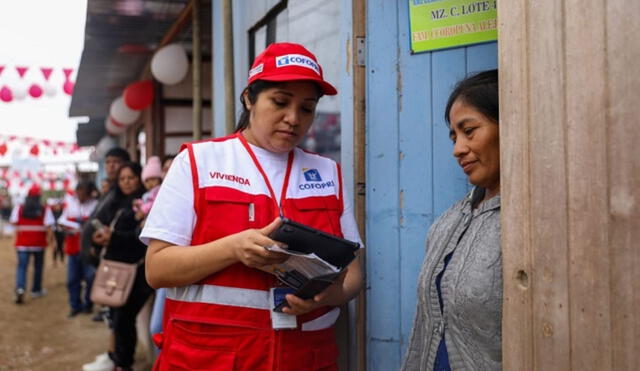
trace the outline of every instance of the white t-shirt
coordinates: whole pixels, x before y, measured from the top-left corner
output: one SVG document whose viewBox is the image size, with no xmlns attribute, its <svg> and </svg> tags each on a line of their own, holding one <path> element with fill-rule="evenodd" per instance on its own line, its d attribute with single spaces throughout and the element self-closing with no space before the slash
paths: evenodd
<svg viewBox="0 0 640 371">
<path fill-rule="evenodd" d="M 50 208 L 45 207 L 45 211 L 43 223 L 44 227 L 49 227 L 55 224 L 55 219 L 52 212 Z M 9 221 L 10 223 L 15 224 L 18 222 L 19 216 L 19 212 L 21 205 L 16 205 L 13 209 Z M 16 246 L 16 249 L 20 251 L 39 251 L 43 250 L 44 246 Z"/>
<path fill-rule="evenodd" d="M 141 240 L 146 244 L 152 239 L 161 240 L 176 245 L 187 246 L 191 244 L 192 234 L 196 224 L 196 216 L 194 208 L 193 182 L 188 151 L 184 150 L 175 157 L 170 169 L 165 178 L 140 236 Z M 287 164 L 288 154 L 275 154 L 258 147 L 250 145 L 269 180 L 278 201 L 281 195 Z M 352 207 L 348 197 L 344 196 L 344 208 L 340 221 L 344 238 L 362 244 L 353 213 Z"/>
<path fill-rule="evenodd" d="M 79 232 L 82 224 L 80 222 L 69 220 L 72 219 L 76 219 L 82 221 L 90 216 L 93 211 L 98 204 L 98 200 L 94 199 L 91 199 L 81 204 L 77 197 L 71 197 L 67 199 L 67 204 L 58 221 L 59 224 L 68 228 L 73 232 Z"/>
</svg>

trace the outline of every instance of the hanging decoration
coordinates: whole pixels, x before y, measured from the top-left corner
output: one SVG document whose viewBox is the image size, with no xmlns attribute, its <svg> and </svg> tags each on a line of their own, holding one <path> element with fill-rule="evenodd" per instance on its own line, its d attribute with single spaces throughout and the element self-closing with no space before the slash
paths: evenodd
<svg viewBox="0 0 640 371">
<path fill-rule="evenodd" d="M 24 193 L 32 184 L 39 184 L 47 190 L 62 191 L 68 191 L 74 188 L 77 180 L 75 171 L 73 167 L 60 171 L 49 171 L 42 165 L 53 160 L 57 164 L 68 161 L 69 156 L 81 151 L 90 152 L 91 148 L 80 149 L 76 143 L 29 137 L 23 137 L 4 135 L 0 134 L 0 161 L 2 165 L 0 169 L 0 187 L 5 188 L 16 194 Z M 57 159 L 51 157 L 64 156 Z M 53 155 L 57 151 L 58 155 Z"/>
<path fill-rule="evenodd" d="M 127 127 L 128 126 L 124 124 L 119 122 L 111 117 L 107 117 L 105 121 L 105 128 L 108 134 L 112 136 L 117 136 L 122 134 L 126 131 Z"/>
<path fill-rule="evenodd" d="M 34 84 L 31 85 L 28 91 L 29 95 L 33 98 L 37 98 L 36 99 L 42 96 L 43 92 L 43 90 L 39 85 L 34 83 Z"/>
<path fill-rule="evenodd" d="M 6 103 L 8 103 L 12 101 L 13 99 L 13 95 L 11 89 L 6 86 L 3 86 L 0 90 L 0 100 L 1 100 Z"/>
<path fill-rule="evenodd" d="M 40 69 L 42 73 L 45 80 L 45 81 L 49 81 L 49 79 L 53 71 L 53 68 L 43 67 L 40 68 Z"/>
<path fill-rule="evenodd" d="M 44 87 L 44 91 L 46 96 L 49 97 L 54 97 L 57 93 L 57 91 L 55 87 L 50 83 L 46 83 Z"/>
<path fill-rule="evenodd" d="M 65 81 L 68 81 L 70 78 L 70 76 L 73 71 L 73 69 L 69 68 L 63 68 L 62 70 L 64 74 L 65 77 Z"/>
<path fill-rule="evenodd" d="M 73 93 L 74 83 L 70 80 L 70 76 L 73 71 L 73 69 L 69 68 L 63 68 L 63 72 L 65 76 L 65 81 L 63 85 L 63 91 L 68 95 L 72 95 Z"/>
<path fill-rule="evenodd" d="M 170 44 L 158 50 L 154 55 L 151 62 L 151 72 L 155 79 L 166 85 L 174 85 L 182 81 L 187 75 L 189 68 L 189 62 L 186 52 L 182 46 L 178 44 Z"/>
<path fill-rule="evenodd" d="M 27 95 L 27 87 L 24 81 L 19 81 L 14 87 L 13 92 L 12 90 L 13 95 L 13 99 L 18 100 L 16 101 L 21 101 L 25 99 Z"/>
<path fill-rule="evenodd" d="M 123 98 L 126 105 L 129 108 L 137 111 L 142 110 L 149 106 L 153 101 L 154 95 L 153 86 L 153 82 L 149 80 L 137 81 L 129 84 L 125 89 L 123 94 Z"/>
<path fill-rule="evenodd" d="M 10 147 L 13 148 L 22 147 L 24 152 L 28 152 L 33 155 L 49 156 L 53 154 L 53 151 L 57 151 L 60 154 L 72 154 L 80 150 L 76 143 L 60 141 L 54 141 L 30 137 L 20 137 L 13 135 L 8 136 L 0 134 L 0 157 L 8 153 Z"/>
<path fill-rule="evenodd" d="M 130 109 L 124 102 L 122 95 L 113 101 L 110 107 L 110 111 L 109 111 L 111 118 L 112 118 L 119 123 L 126 125 L 133 124 L 140 116 L 141 112 Z"/>
<path fill-rule="evenodd" d="M 16 70 L 20 78 L 23 78 L 26 73 L 27 72 L 29 68 L 27 67 L 22 66 L 18 66 L 17 68 L 16 66 Z"/>
<path fill-rule="evenodd" d="M 42 73 L 45 80 L 44 87 L 44 92 L 47 97 L 52 97 L 56 95 L 56 89 L 54 85 L 50 82 L 50 77 L 53 71 L 53 68 L 43 67 L 40 68 L 40 69 Z"/>
<path fill-rule="evenodd" d="M 4 73 L 0 91 L 0 103 L 6 103 L 23 101 L 27 98 L 35 99 L 39 99 L 43 97 L 53 97 L 57 95 L 59 90 L 68 95 L 72 95 L 74 90 L 75 82 L 72 80 L 73 68 L 64 68 L 56 69 L 48 67 L 14 66 L 8 69 L 6 65 L 0 65 L 0 74 Z M 37 71 L 39 69 L 43 76 L 36 76 L 31 70 Z M 6 77 L 9 72 L 15 73 L 10 77 Z M 53 79 L 54 74 L 57 78 Z"/>
<path fill-rule="evenodd" d="M 63 84 L 63 91 L 68 95 L 72 95 L 73 93 L 74 85 L 75 85 L 72 81 L 68 80 Z"/>
<path fill-rule="evenodd" d="M 16 84 L 13 90 L 13 99 L 20 101 L 26 99 L 28 87 L 27 84 L 24 80 L 24 76 L 28 70 L 28 67 L 19 66 L 15 68 L 19 76 L 19 80 Z"/>
<path fill-rule="evenodd" d="M 34 156 L 38 156 L 39 152 L 40 152 L 39 148 L 37 144 L 33 144 L 35 145 L 32 145 L 29 151 L 29 153 L 33 155 Z"/>
</svg>

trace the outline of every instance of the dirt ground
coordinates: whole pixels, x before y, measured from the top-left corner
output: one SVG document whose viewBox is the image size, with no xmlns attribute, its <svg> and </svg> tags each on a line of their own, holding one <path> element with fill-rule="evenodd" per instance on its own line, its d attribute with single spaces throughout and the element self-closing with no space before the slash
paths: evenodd
<svg viewBox="0 0 640 371">
<path fill-rule="evenodd" d="M 46 252 L 43 286 L 49 293 L 45 296 L 34 300 L 25 294 L 25 304 L 15 305 L 13 293 L 15 285 L 16 256 L 11 237 L 0 238 L 0 279 L 4 284 L 0 286 L 0 371 L 10 370 L 29 371 L 47 370 L 64 371 L 79 371 L 84 363 L 92 362 L 95 356 L 106 351 L 108 341 L 109 331 L 104 323 L 95 322 L 91 320 L 92 315 L 82 314 L 70 319 L 66 317 L 69 311 L 68 296 L 65 284 L 67 267 L 60 263 L 54 268 L 50 247 Z M 146 349 L 139 343 L 134 368 L 138 371 L 149 371 L 151 362 Z M 30 265 L 27 278 L 27 291 L 30 290 L 32 271 Z"/>
</svg>

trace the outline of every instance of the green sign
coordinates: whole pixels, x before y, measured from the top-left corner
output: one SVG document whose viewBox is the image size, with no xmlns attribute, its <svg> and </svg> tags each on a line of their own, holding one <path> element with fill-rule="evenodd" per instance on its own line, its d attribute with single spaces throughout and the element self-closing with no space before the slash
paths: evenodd
<svg viewBox="0 0 640 371">
<path fill-rule="evenodd" d="M 497 0 L 409 0 L 411 37 L 411 48 L 414 53 L 461 46 L 497 40 Z"/>
</svg>

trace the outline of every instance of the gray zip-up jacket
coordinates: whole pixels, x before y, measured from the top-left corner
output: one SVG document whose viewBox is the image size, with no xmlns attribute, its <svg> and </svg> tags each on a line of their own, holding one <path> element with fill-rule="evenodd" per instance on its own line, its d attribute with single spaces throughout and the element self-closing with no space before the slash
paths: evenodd
<svg viewBox="0 0 640 371">
<path fill-rule="evenodd" d="M 485 190 L 476 188 L 466 197 L 451 207 L 434 223 L 429 232 L 427 243 L 427 250 L 418 281 L 418 303 L 408 350 L 402 366 L 403 371 L 424 370 L 433 371 L 438 346 L 444 332 L 451 370 L 501 370 L 502 267 L 500 244 L 500 195 L 480 203 Z M 444 273 L 441 284 L 444 314 L 441 314 L 435 280 L 444 267 L 444 257 L 455 250 Z"/>
</svg>

